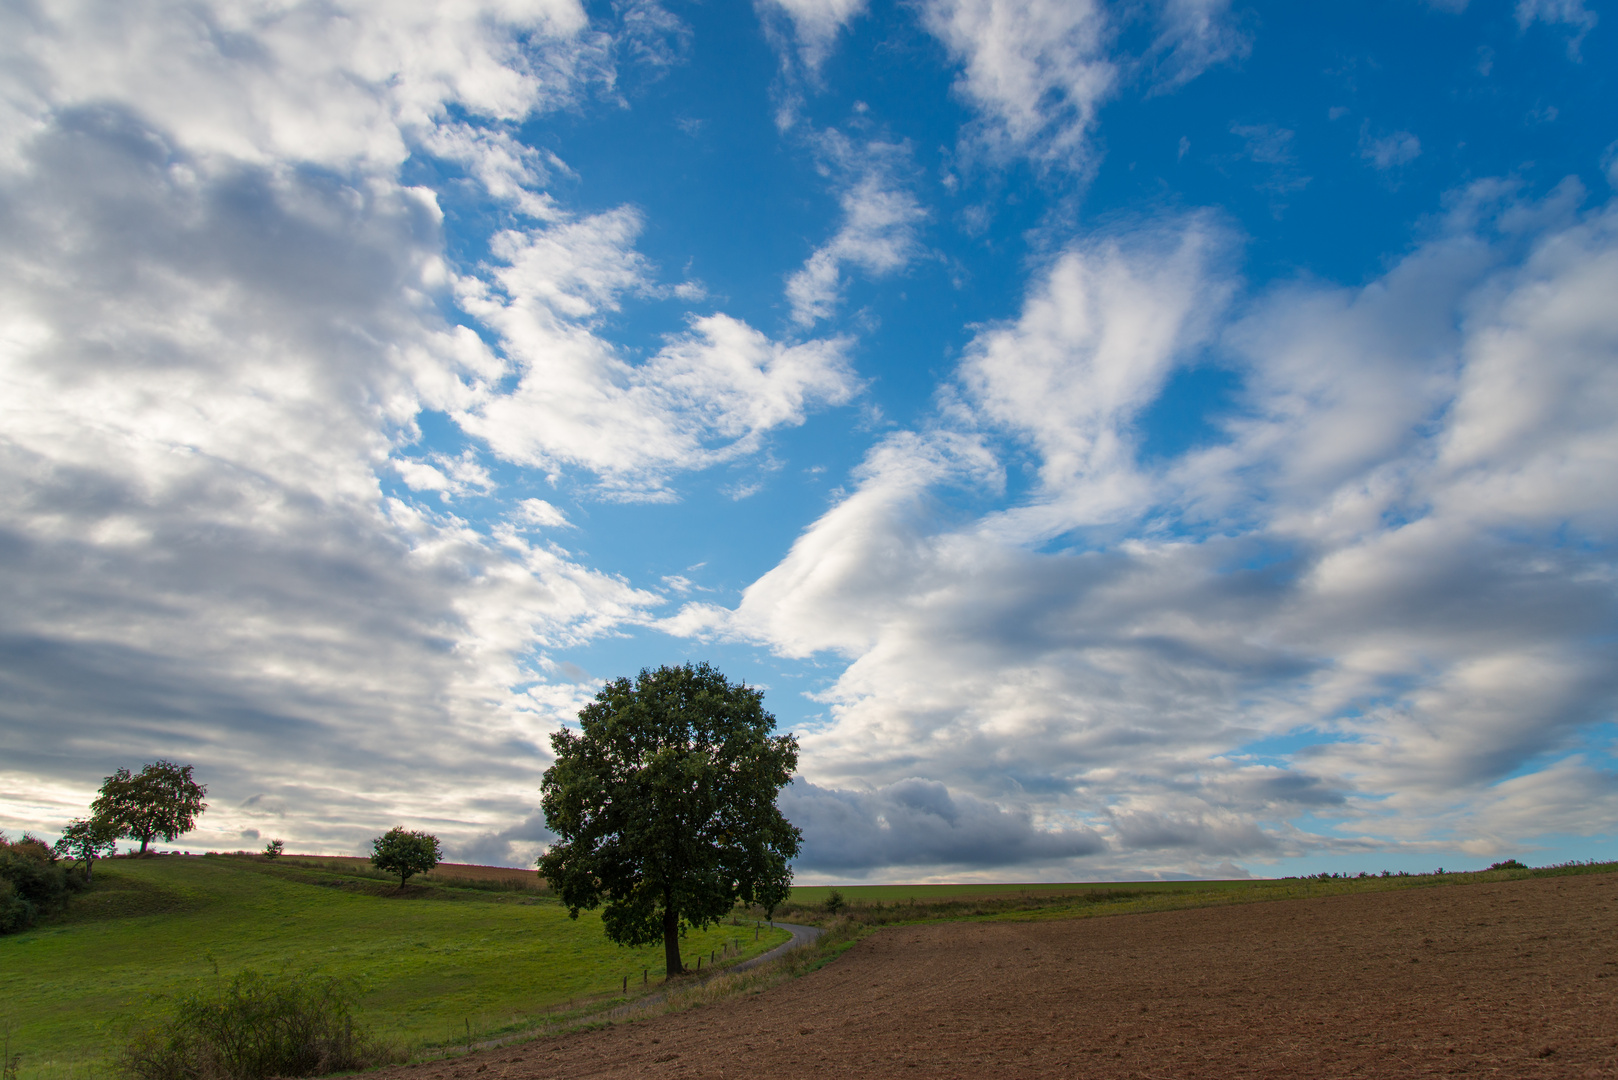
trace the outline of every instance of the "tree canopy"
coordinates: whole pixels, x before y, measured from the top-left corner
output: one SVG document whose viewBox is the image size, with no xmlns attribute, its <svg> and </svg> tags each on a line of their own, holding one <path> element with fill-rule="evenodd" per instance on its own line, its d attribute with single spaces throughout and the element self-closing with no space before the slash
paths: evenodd
<svg viewBox="0 0 1618 1080">
<path fill-rule="evenodd" d="M 149 843 L 158 838 L 171 842 L 180 835 L 194 828 L 196 819 L 207 807 L 203 800 L 207 789 L 192 779 L 193 765 L 180 766 L 164 759 L 146 765 L 137 775 L 122 767 L 105 779 L 98 797 L 91 805 L 91 817 L 114 828 L 116 836 L 140 841 L 142 854 L 146 853 Z"/>
<path fill-rule="evenodd" d="M 119 833 L 117 826 L 106 820 L 93 815 L 87 819 L 74 819 L 63 831 L 53 850 L 58 858 L 71 858 L 84 864 L 86 881 L 91 880 L 94 859 L 114 853 Z"/>
<path fill-rule="evenodd" d="M 775 800 L 796 769 L 798 748 L 793 735 L 772 735 L 776 719 L 763 708 L 761 690 L 731 682 L 707 663 L 641 671 L 634 683 L 623 677 L 608 683 L 579 714 L 580 731 L 564 730 L 551 737 L 556 763 L 543 775 L 542 803 L 547 825 L 560 838 L 539 861 L 539 870 L 573 915 L 604 903 L 603 922 L 608 938 L 625 945 L 664 943 L 668 974 L 683 971 L 677 940 L 685 927 L 705 927 L 727 916 L 737 901 L 773 907 L 785 898 L 802 835 L 780 812 Z"/>
<path fill-rule="evenodd" d="M 400 876 L 401 891 L 410 876 L 432 870 L 439 862 L 441 855 L 440 843 L 437 837 L 425 832 L 405 830 L 401 827 L 395 827 L 385 834 L 372 840 L 371 862 L 380 870 Z"/>
</svg>

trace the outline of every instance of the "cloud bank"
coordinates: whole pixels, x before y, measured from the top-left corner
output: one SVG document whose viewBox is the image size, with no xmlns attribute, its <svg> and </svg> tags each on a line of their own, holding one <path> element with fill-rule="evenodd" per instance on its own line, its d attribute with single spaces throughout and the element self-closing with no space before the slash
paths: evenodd
<svg viewBox="0 0 1618 1080">
<path fill-rule="evenodd" d="M 1174 852 L 1249 858 L 1447 843 L 1488 855 L 1542 833 L 1588 829 L 1618 796 L 1618 774 L 1586 759 L 1580 733 L 1612 719 L 1615 702 L 1612 481 L 1618 461 L 1618 320 L 1606 298 L 1618 291 L 1618 205 L 1576 210 L 1584 192 L 1572 181 L 1540 204 L 1517 202 L 1507 185 L 1484 182 L 1460 194 L 1448 224 L 1379 279 L 1359 289 L 1283 284 L 1237 306 L 1227 240 L 1213 218 L 1193 217 L 1069 247 L 1031 285 L 1019 316 L 977 332 L 930 427 L 890 435 L 868 454 L 853 491 L 805 531 L 782 562 L 749 587 L 735 611 L 690 607 L 688 632 L 738 634 L 790 656 L 837 655 L 848 665 L 822 694 L 831 722 L 803 736 L 814 784 L 797 795 L 819 867 L 841 870 L 972 864 L 978 833 L 891 823 L 916 775 L 954 779 L 928 798 L 1040 809 L 1040 844 L 1083 834 L 1095 845 L 1071 853 L 1148 866 Z M 1211 443 L 1164 460 L 1143 454 L 1144 432 L 1176 373 L 1214 354 L 1241 380 Z M 949 506 L 998 489 L 1024 459 L 1028 486 L 1008 507 L 965 519 Z"/>
</svg>

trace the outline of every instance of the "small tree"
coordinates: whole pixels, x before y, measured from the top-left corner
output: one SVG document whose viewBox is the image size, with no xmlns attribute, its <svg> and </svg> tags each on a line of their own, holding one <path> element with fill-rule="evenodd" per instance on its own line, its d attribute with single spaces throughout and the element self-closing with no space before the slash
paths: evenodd
<svg viewBox="0 0 1618 1080">
<path fill-rule="evenodd" d="M 281 856 L 284 849 L 284 840 L 277 838 L 268 842 L 264 848 L 263 855 L 267 858 L 273 859 Z"/>
<path fill-rule="evenodd" d="M 608 683 L 579 715 L 582 732 L 564 730 L 551 737 L 556 763 L 544 773 L 542 804 L 548 826 L 560 838 L 539 861 L 539 870 L 574 916 L 605 901 L 602 920 L 608 938 L 625 945 L 664 943 L 667 973 L 682 972 L 678 940 L 683 928 L 711 926 L 730 913 L 736 902 L 780 904 L 802 836 L 780 813 L 775 798 L 797 767 L 797 742 L 791 735 L 771 736 L 775 718 L 763 709 L 761 690 L 729 683 L 716 669 L 704 664 L 642 671 L 634 684 L 623 678 Z"/>
<path fill-rule="evenodd" d="M 93 816 L 87 819 L 75 819 L 63 830 L 63 834 L 53 847 L 58 858 L 71 858 L 84 864 L 86 883 L 92 879 L 94 859 L 114 854 L 119 833 L 117 826 L 107 820 Z"/>
<path fill-rule="evenodd" d="M 441 852 L 439 840 L 432 834 L 395 827 L 385 834 L 373 840 L 371 861 L 379 870 L 399 875 L 401 891 L 410 876 L 432 870 L 439 862 Z"/>
<path fill-rule="evenodd" d="M 137 775 L 122 767 L 106 779 L 91 807 L 92 817 L 107 822 L 117 830 L 117 836 L 141 841 L 140 853 L 144 855 L 151 841 L 157 837 L 169 842 L 194 828 L 196 819 L 207 807 L 203 800 L 207 788 L 192 781 L 192 765 L 180 766 L 163 759 L 145 766 Z"/>
</svg>

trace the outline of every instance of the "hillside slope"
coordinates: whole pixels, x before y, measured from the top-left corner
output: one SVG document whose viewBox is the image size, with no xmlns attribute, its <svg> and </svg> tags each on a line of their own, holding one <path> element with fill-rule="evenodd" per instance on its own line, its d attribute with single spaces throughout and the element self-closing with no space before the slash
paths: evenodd
<svg viewBox="0 0 1618 1080">
<path fill-rule="evenodd" d="M 662 949 L 625 949 L 605 940 L 598 917 L 588 911 L 573 921 L 556 901 L 531 889 L 508 891 L 440 880 L 398 890 L 353 861 L 207 856 L 105 861 L 97 865 L 95 890 L 77 899 L 67 916 L 27 932 L 0 938 L 0 1031 L 9 1032 L 12 1052 L 22 1054 L 20 1080 L 50 1080 L 84 1073 L 102 1062 L 124 1024 L 160 1014 L 164 997 L 246 969 L 311 971 L 355 980 L 362 1014 L 380 1033 L 412 1048 L 519 1029 L 574 1000 L 615 996 L 627 975 L 633 995 L 646 972 L 654 983 L 662 975 Z M 689 957 L 731 947 L 735 956 L 753 955 L 787 938 L 766 928 L 755 943 L 752 927 L 725 926 L 690 935 L 683 948 Z"/>
</svg>

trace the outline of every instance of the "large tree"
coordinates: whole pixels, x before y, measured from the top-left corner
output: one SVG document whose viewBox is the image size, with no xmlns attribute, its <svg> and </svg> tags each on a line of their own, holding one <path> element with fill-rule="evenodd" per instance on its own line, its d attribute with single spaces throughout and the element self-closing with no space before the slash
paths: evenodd
<svg viewBox="0 0 1618 1080">
<path fill-rule="evenodd" d="M 793 735 L 772 735 L 775 718 L 763 708 L 761 690 L 731 682 L 706 663 L 642 671 L 633 684 L 625 677 L 608 683 L 579 714 L 580 731 L 564 730 L 551 737 L 556 763 L 543 775 L 542 804 L 548 826 L 560 838 L 539 861 L 539 870 L 574 916 L 605 901 L 603 922 L 608 938 L 625 945 L 664 943 L 668 974 L 683 972 L 678 940 L 684 928 L 712 925 L 730 913 L 737 901 L 775 906 L 785 897 L 802 834 L 779 811 L 775 798 L 796 769 L 798 748 Z"/>
<path fill-rule="evenodd" d="M 207 807 L 203 800 L 207 789 L 192 779 L 193 765 L 180 766 L 164 759 L 146 765 L 137 775 L 122 767 L 105 779 L 98 797 L 91 805 L 92 818 L 108 823 L 117 830 L 115 835 L 141 841 L 140 853 L 145 854 L 151 841 L 157 837 L 169 842 L 194 828 L 196 819 Z"/>
</svg>

